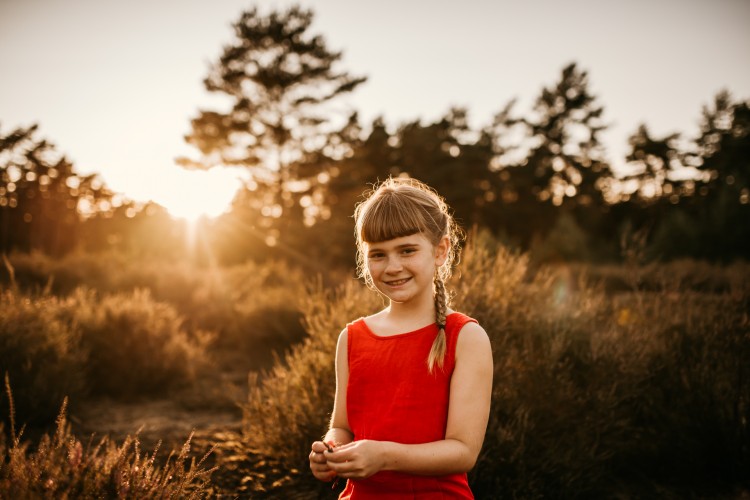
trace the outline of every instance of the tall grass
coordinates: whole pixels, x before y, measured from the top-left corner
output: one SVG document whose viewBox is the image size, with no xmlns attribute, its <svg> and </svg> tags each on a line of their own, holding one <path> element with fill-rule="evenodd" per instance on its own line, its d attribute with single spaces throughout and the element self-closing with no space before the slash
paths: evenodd
<svg viewBox="0 0 750 500">
<path fill-rule="evenodd" d="M 495 367 L 491 416 L 482 453 L 469 479 L 478 498 L 596 498 L 618 496 L 685 498 L 749 487 L 750 453 L 750 319 L 750 290 L 747 279 L 728 278 L 722 286 L 699 291 L 673 280 L 669 290 L 635 289 L 610 296 L 579 268 L 572 270 L 563 266 L 531 270 L 528 258 L 482 242 L 467 249 L 455 284 L 455 308 L 478 318 L 492 340 Z M 335 339 L 344 324 L 381 306 L 378 299 L 363 287 L 349 284 L 334 295 L 321 291 L 309 299 L 304 313 L 311 338 L 294 349 L 264 378 L 255 380 L 245 407 L 244 430 L 246 445 L 301 472 L 287 478 L 297 489 L 314 490 L 315 483 L 306 466 L 309 444 L 324 433 L 332 404 Z"/>
<path fill-rule="evenodd" d="M 203 464 L 208 454 L 199 461 L 189 458 L 190 437 L 178 453 L 172 452 L 162 464 L 157 463 L 157 448 L 149 455 L 142 452 L 137 437 L 127 437 L 119 446 L 105 437 L 95 444 L 90 440 L 86 446 L 73 435 L 66 419 L 66 399 L 58 416 L 54 433 L 44 435 L 33 449 L 11 426 L 11 439 L 9 444 L 1 423 L 0 430 L 0 498 L 16 499 L 59 498 L 93 499 L 98 498 L 136 499 L 157 498 L 163 499 L 202 498 L 207 497 L 209 478 L 214 469 L 205 469 Z M 6 386 L 11 408 L 13 407 L 10 387 L 6 380 Z"/>
<path fill-rule="evenodd" d="M 191 382 L 206 363 L 206 346 L 211 339 L 210 334 L 200 331 L 190 333 L 184 329 L 182 317 L 168 304 L 153 300 L 148 290 L 137 290 L 131 293 L 121 293 L 101 296 L 90 290 L 79 289 L 64 301 L 67 319 L 80 328 L 83 347 L 89 354 L 87 368 L 89 385 L 94 394 L 128 397 L 153 394 L 165 394 L 168 390 Z"/>
<path fill-rule="evenodd" d="M 640 291 L 608 297 L 584 276 L 576 278 L 564 268 L 549 268 L 529 276 L 526 257 L 501 251 L 494 255 L 474 246 L 468 253 L 457 294 L 462 306 L 481 321 L 493 341 L 495 356 L 495 384 L 492 413 L 482 458 L 472 476 L 474 488 L 482 492 L 511 492 L 524 497 L 599 497 L 630 490 L 634 494 L 684 496 L 689 490 L 718 488 L 747 479 L 748 449 L 747 417 L 750 413 L 750 374 L 745 360 L 750 358 L 750 332 L 746 313 L 750 294 L 741 283 L 724 293 L 713 294 L 678 288 L 666 294 Z"/>
<path fill-rule="evenodd" d="M 153 300 L 148 291 L 101 295 L 91 290 L 78 289 L 70 297 L 35 296 L 12 290 L 0 291 L 0 371 L 9 374 L 17 393 L 17 409 L 20 421 L 42 425 L 53 422 L 64 397 L 68 396 L 77 401 L 87 394 L 106 395 L 118 398 L 146 395 L 164 394 L 171 389 L 190 383 L 207 361 L 207 345 L 211 337 L 202 331 L 188 331 L 183 326 L 183 319 L 170 305 Z"/>
<path fill-rule="evenodd" d="M 249 262 L 229 267 L 198 266 L 188 261 L 170 261 L 162 259 L 134 259 L 128 255 L 113 252 L 100 254 L 72 253 L 56 260 L 39 253 L 11 254 L 10 259 L 18 288 L 28 294 L 38 294 L 44 291 L 64 298 L 83 286 L 102 295 L 131 295 L 137 290 L 147 290 L 154 301 L 168 304 L 182 317 L 185 329 L 215 332 L 215 347 L 243 355 L 247 360 L 247 366 L 258 365 L 266 366 L 272 358 L 271 352 L 282 352 L 291 344 L 301 340 L 305 334 L 301 324 L 300 301 L 304 296 L 304 283 L 309 280 L 301 271 L 281 261 Z M 0 269 L 0 282 L 10 280 L 9 274 Z"/>
<path fill-rule="evenodd" d="M 83 347 L 80 329 L 63 318 L 64 302 L 54 297 L 30 298 L 12 290 L 0 291 L 0 375 L 8 374 L 16 388 L 20 388 L 16 401 L 16 410 L 22 420 L 31 424 L 41 424 L 53 421 L 65 396 L 79 398 L 87 392 L 88 386 L 85 368 L 89 352 Z M 7 417 L 10 410 L 4 400 L 0 407 L 0 416 Z"/>
</svg>

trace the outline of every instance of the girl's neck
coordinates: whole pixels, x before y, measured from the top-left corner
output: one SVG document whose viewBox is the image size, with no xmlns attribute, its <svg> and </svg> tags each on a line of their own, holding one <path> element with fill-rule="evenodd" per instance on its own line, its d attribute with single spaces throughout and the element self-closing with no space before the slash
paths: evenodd
<svg viewBox="0 0 750 500">
<path fill-rule="evenodd" d="M 421 326 L 428 324 L 435 319 L 435 307 L 433 298 L 428 296 L 427 300 L 424 299 L 417 302 L 411 301 L 405 303 L 391 302 L 385 311 L 387 317 L 390 322 L 407 325 L 414 324 Z"/>
</svg>

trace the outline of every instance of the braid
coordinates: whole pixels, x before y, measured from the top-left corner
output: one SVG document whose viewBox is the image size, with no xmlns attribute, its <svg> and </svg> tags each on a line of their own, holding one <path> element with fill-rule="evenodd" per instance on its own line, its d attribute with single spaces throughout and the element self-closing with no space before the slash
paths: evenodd
<svg viewBox="0 0 750 500">
<path fill-rule="evenodd" d="M 447 350 L 446 335 L 445 330 L 447 307 L 447 296 L 444 282 L 438 271 L 434 277 L 435 291 L 435 298 L 436 321 L 438 328 L 438 333 L 433 344 L 427 360 L 428 367 L 431 373 L 436 365 L 441 369 L 443 366 L 444 358 Z"/>
</svg>

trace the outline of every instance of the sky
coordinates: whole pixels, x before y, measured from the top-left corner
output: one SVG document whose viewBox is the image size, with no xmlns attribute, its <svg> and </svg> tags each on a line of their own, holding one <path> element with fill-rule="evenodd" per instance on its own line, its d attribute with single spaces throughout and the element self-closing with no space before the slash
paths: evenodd
<svg viewBox="0 0 750 500">
<path fill-rule="evenodd" d="M 316 13 L 311 32 L 323 35 L 330 49 L 344 51 L 340 68 L 369 79 L 341 104 L 358 111 L 364 124 L 381 115 L 390 126 L 417 119 L 426 123 L 442 117 L 452 106 L 467 107 L 473 127 L 484 126 L 512 98 L 518 98 L 517 111 L 526 115 L 543 86 L 554 84 L 564 66 L 573 61 L 588 72 L 590 88 L 604 107 L 604 120 L 611 125 L 602 137 L 614 167 L 623 164 L 629 136 L 644 122 L 655 136 L 678 132 L 695 136 L 702 106 L 708 105 L 719 90 L 728 89 L 736 99 L 750 99 L 750 0 L 526 0 L 378 0 L 311 0 L 297 2 Z M 198 109 L 218 109 L 224 101 L 206 92 L 201 82 L 225 45 L 233 40 L 231 27 L 242 11 L 257 5 L 262 12 L 289 7 L 293 2 L 217 0 L 0 0 L 0 133 L 38 122 L 41 136 L 51 141 L 71 160 L 80 174 L 99 172 L 108 187 L 138 201 L 156 200 L 178 215 L 215 214 L 225 208 L 238 184 L 237 171 L 217 170 L 208 173 L 182 170 L 173 159 L 197 154 L 183 140 Z M 207 188 L 213 195 L 196 200 Z"/>
</svg>

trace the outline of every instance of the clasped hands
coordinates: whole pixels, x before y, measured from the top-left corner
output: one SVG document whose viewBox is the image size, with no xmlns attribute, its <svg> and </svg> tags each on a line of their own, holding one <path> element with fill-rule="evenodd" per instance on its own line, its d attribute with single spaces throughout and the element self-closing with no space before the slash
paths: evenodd
<svg viewBox="0 0 750 500">
<path fill-rule="evenodd" d="M 384 463 L 382 456 L 382 443 L 378 441 L 366 440 L 360 440 L 337 446 L 331 442 L 316 441 L 311 445 L 312 450 L 309 456 L 311 471 L 316 478 L 322 481 L 330 481 L 337 477 L 356 479 L 366 478 L 383 469 Z"/>
</svg>

